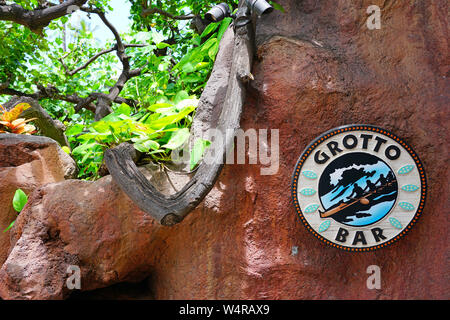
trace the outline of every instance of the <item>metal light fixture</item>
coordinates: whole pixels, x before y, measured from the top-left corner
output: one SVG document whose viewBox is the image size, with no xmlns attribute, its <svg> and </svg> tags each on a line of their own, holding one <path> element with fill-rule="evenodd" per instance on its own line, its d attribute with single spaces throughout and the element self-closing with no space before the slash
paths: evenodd
<svg viewBox="0 0 450 320">
<path fill-rule="evenodd" d="M 251 12 L 255 13 L 259 16 L 272 12 L 274 9 L 267 1 L 263 0 L 246 0 L 246 3 Z"/>
<path fill-rule="evenodd" d="M 210 21 L 215 22 L 223 20 L 225 17 L 229 17 L 231 16 L 231 12 L 229 7 L 228 4 L 224 3 L 219 3 L 221 4 L 216 5 L 212 8 L 205 14 L 205 18 L 209 20 Z"/>
</svg>

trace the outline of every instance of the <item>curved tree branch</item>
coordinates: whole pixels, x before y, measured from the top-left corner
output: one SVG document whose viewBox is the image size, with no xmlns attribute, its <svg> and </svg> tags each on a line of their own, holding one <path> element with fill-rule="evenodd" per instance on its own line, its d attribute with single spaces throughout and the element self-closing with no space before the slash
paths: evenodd
<svg viewBox="0 0 450 320">
<path fill-rule="evenodd" d="M 127 144 L 122 144 L 105 152 L 105 158 L 106 164 L 114 180 L 120 187 L 141 209 L 149 214 L 162 224 L 169 226 L 180 222 L 202 201 L 212 188 L 222 169 L 227 150 L 233 145 L 234 137 L 234 133 L 240 126 L 240 119 L 246 94 L 245 85 L 246 81 L 252 77 L 250 72 L 254 53 L 252 24 L 236 28 L 235 41 L 231 68 L 227 91 L 216 129 L 223 133 L 224 141 L 214 141 L 208 150 L 205 156 L 209 161 L 201 163 L 193 178 L 183 189 L 172 195 L 168 196 L 161 194 L 145 177 L 136 166 L 130 155 L 131 145 Z"/>
</svg>

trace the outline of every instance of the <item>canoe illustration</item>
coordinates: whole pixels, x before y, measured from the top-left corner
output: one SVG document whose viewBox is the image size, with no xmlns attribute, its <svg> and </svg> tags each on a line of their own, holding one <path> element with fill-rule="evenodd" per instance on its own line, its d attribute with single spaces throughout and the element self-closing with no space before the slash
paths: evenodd
<svg viewBox="0 0 450 320">
<path fill-rule="evenodd" d="M 377 194 L 385 188 L 392 185 L 397 180 L 394 180 L 384 185 L 379 187 L 375 190 L 371 192 L 369 192 L 365 194 L 361 197 L 355 199 L 351 199 L 350 201 L 341 203 L 337 206 L 329 210 L 323 212 L 323 211 L 319 210 L 320 217 L 322 218 L 326 218 L 336 214 L 347 208 L 348 208 L 358 203 L 362 204 L 363 205 L 367 205 L 371 202 L 368 198 L 373 195 Z"/>
</svg>

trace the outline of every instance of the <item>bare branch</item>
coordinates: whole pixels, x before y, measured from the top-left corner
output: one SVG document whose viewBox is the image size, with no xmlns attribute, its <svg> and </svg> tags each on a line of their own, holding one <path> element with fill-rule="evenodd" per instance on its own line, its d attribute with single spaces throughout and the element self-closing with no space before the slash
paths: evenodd
<svg viewBox="0 0 450 320">
<path fill-rule="evenodd" d="M 142 11 L 141 16 L 146 17 L 150 15 L 152 15 L 156 13 L 171 19 L 176 20 L 190 20 L 196 17 L 196 16 L 191 14 L 189 15 L 179 15 L 177 16 L 158 8 L 153 7 L 153 8 L 146 9 Z"/>
<path fill-rule="evenodd" d="M 7 95 L 12 96 L 25 97 L 37 100 L 50 99 L 64 101 L 75 104 L 74 108 L 77 113 L 83 108 L 95 113 L 96 109 L 94 102 L 100 97 L 106 97 L 106 94 L 98 93 L 91 93 L 88 97 L 84 98 L 81 97 L 76 94 L 68 95 L 64 95 L 60 93 L 56 88 L 52 86 L 44 87 L 39 85 L 39 91 L 32 93 L 27 93 L 23 92 L 10 88 L 0 88 L 0 95 Z M 140 103 L 138 101 L 117 96 L 113 102 L 120 104 L 123 103 L 135 107 Z"/>
<path fill-rule="evenodd" d="M 129 56 L 126 56 L 125 47 L 118 31 L 107 19 L 104 12 L 97 8 L 92 8 L 82 7 L 81 10 L 90 13 L 94 13 L 98 15 L 103 22 L 110 30 L 114 35 L 116 42 L 116 49 L 117 55 L 123 66 L 122 71 L 117 81 L 110 89 L 108 95 L 97 95 L 97 101 L 95 115 L 95 120 L 97 121 L 104 117 L 112 112 L 111 103 L 116 100 L 128 80 L 141 74 L 142 69 L 130 70 Z"/>
<path fill-rule="evenodd" d="M 44 27 L 48 26 L 52 20 L 53 20 L 72 13 L 74 11 L 73 8 L 80 7 L 85 4 L 88 0 L 67 0 L 57 5 L 46 3 L 46 5 L 40 8 L 33 10 L 28 10 L 17 4 L 5 4 L 5 2 L 0 2 L 0 20 L 11 21 L 25 26 L 34 32 L 40 33 Z"/>
<path fill-rule="evenodd" d="M 63 66 L 66 70 L 66 72 L 69 76 L 73 76 L 74 75 L 80 71 L 87 68 L 87 67 L 101 56 L 103 55 L 114 51 L 117 50 L 117 45 L 112 48 L 103 50 L 92 57 L 84 64 L 81 66 L 71 71 L 68 71 L 67 67 L 64 63 L 62 59 L 63 58 L 59 59 Z M 144 44 L 124 44 L 125 49 L 126 48 L 137 47 L 144 47 L 148 45 Z"/>
</svg>

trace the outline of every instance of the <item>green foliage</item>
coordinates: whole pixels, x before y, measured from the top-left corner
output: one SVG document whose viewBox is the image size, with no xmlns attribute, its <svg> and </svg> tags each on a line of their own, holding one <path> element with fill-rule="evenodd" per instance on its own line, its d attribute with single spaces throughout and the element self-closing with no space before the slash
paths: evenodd
<svg viewBox="0 0 450 320">
<path fill-rule="evenodd" d="M 116 111 L 97 122 L 93 123 L 86 127 L 80 124 L 73 125 L 66 132 L 71 141 L 80 144 L 71 152 L 81 169 L 80 178 L 89 179 L 94 179 L 98 177 L 98 172 L 103 160 L 104 149 L 114 147 L 124 142 L 131 142 L 138 151 L 148 154 L 152 160 L 165 162 L 170 161 L 170 152 L 182 146 L 189 137 L 189 130 L 192 120 L 192 115 L 197 105 L 197 99 L 184 99 L 175 103 L 170 101 L 158 103 L 150 106 L 146 112 L 141 111 L 135 115 L 131 115 L 131 108 L 123 103 Z M 85 128 L 89 132 L 84 132 Z"/>
<path fill-rule="evenodd" d="M 111 34 L 109 39 L 99 39 L 89 19 L 84 18 L 77 24 L 70 23 L 67 16 L 55 20 L 38 36 L 26 28 L 12 23 L 0 21 L 0 83 L 10 82 L 10 88 L 32 95 L 40 87 L 52 87 L 57 93 L 54 99 L 44 99 L 39 101 L 52 117 L 63 122 L 67 128 L 66 134 L 71 144 L 71 154 L 76 160 L 80 168 L 80 179 L 96 179 L 103 160 L 104 151 L 123 142 L 133 143 L 134 147 L 145 154 L 146 161 L 170 162 L 172 151 L 187 141 L 197 101 L 211 73 L 222 36 L 231 23 L 231 18 L 207 25 L 200 35 L 191 26 L 191 20 L 176 20 L 157 13 L 143 18 L 141 13 L 152 5 L 175 16 L 192 14 L 201 17 L 215 2 L 186 0 L 152 1 L 130 0 L 133 28 L 120 36 L 125 44 L 143 44 L 147 46 L 127 48 L 126 53 L 130 58 L 131 69 L 142 68 L 141 74 L 127 82 L 120 93 L 120 97 L 139 102 L 137 106 L 113 104 L 114 112 L 100 121 L 95 122 L 93 113 L 87 110 L 75 111 L 75 105 L 56 97 L 75 95 L 86 97 L 93 92 L 108 93 L 110 87 L 114 85 L 121 71 L 121 64 L 114 52 L 102 55 L 87 67 L 72 75 L 67 72 L 78 68 L 91 58 L 103 50 L 115 47 L 115 40 Z M 191 169 L 195 168 L 210 142 L 198 141 L 191 152 Z M 108 0 L 90 0 L 88 4 L 111 11 Z M 15 1 L 30 10 L 38 8 L 38 1 Z M 227 1 L 234 11 L 237 6 L 238 0 Z M 0 96 L 0 102 L 8 100 L 9 96 Z"/>
<path fill-rule="evenodd" d="M 275 1 L 269 1 L 272 6 L 273 6 L 275 10 L 278 10 L 284 13 L 285 11 L 284 7 L 280 4 Z"/>
<path fill-rule="evenodd" d="M 191 150 L 190 159 L 190 170 L 194 169 L 201 159 L 205 151 L 210 145 L 210 141 L 200 139 L 196 141 L 195 141 L 193 149 Z"/>
<path fill-rule="evenodd" d="M 14 195 L 12 203 L 14 210 L 15 210 L 19 213 L 20 213 L 28 201 L 28 198 L 24 191 L 20 189 L 17 189 Z M 12 228 L 15 222 L 15 219 L 14 221 L 2 232 L 6 232 Z"/>
<path fill-rule="evenodd" d="M 20 189 L 17 189 L 13 198 L 13 208 L 19 213 L 21 212 L 23 208 L 26 204 L 28 200 L 28 198 L 24 191 Z"/>
<path fill-rule="evenodd" d="M 72 136 L 70 140 L 74 148 L 72 153 L 80 168 L 80 178 L 87 179 L 98 179 L 98 172 L 103 160 L 103 154 L 106 148 L 111 148 L 124 142 L 132 142 L 137 150 L 148 154 L 148 159 L 157 162 L 169 162 L 171 151 L 178 148 L 187 141 L 194 111 L 197 105 L 197 99 L 206 83 L 212 69 L 222 36 L 231 23 L 231 19 L 226 19 L 221 22 L 210 24 L 201 35 L 196 35 L 190 40 L 191 48 L 175 65 L 172 61 L 177 49 L 177 45 L 170 45 L 161 41 L 163 37 L 156 31 L 145 33 L 141 32 L 130 34 L 124 38 L 130 43 L 151 43 L 146 47 L 130 51 L 131 62 L 137 67 L 146 65 L 142 75 L 127 83 L 122 92 L 122 96 L 140 100 L 141 108 L 137 110 L 131 110 L 128 106 L 123 104 L 116 109 L 114 113 L 97 122 L 86 125 L 72 121 L 74 125 L 69 128 L 65 135 Z M 191 170 L 198 164 L 204 151 L 209 144 L 205 141 L 200 140 L 201 145 L 195 145 L 192 152 L 191 165 Z M 168 55 L 158 56 L 155 51 L 162 48 L 168 50 Z M 88 133 L 80 135 L 82 131 L 88 129 Z"/>
<path fill-rule="evenodd" d="M 27 81 L 25 76 L 27 69 L 26 62 L 35 58 L 37 56 L 32 54 L 34 52 L 41 49 L 45 51 L 47 43 L 38 36 L 25 27 L 5 21 L 0 21 L 0 83 L 4 83 L 11 79 L 20 82 Z"/>
<path fill-rule="evenodd" d="M 170 19 L 163 15 L 157 13 L 144 17 L 141 13 L 153 8 L 157 8 L 174 16 L 192 15 L 201 17 L 213 6 L 224 1 L 230 6 L 232 10 L 236 9 L 238 4 L 238 0 L 214 1 L 213 2 L 205 0 L 190 0 L 168 1 L 159 0 L 153 1 L 131 0 L 131 12 L 134 24 L 134 28 L 137 30 L 149 30 L 156 29 L 162 31 L 165 35 L 183 38 L 193 30 L 185 27 L 190 23 L 190 20 L 182 20 Z M 179 39 L 175 39 L 179 42 L 184 42 Z"/>
</svg>

